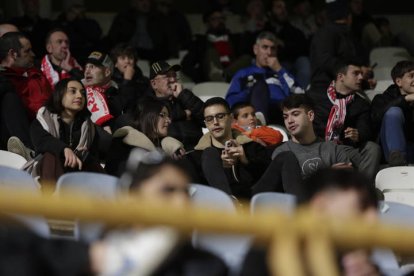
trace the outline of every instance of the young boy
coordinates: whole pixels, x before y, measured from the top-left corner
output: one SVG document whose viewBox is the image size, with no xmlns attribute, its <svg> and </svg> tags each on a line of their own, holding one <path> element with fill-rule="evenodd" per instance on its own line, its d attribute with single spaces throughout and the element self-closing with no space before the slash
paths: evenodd
<svg viewBox="0 0 414 276">
<path fill-rule="evenodd" d="M 269 127 L 265 126 L 258 126 L 258 120 L 256 116 L 256 111 L 252 104 L 245 102 L 234 104 L 231 110 L 233 117 L 233 121 L 232 128 L 236 129 L 240 131 L 245 135 L 264 146 L 273 146 L 282 143 L 283 139 L 283 135 L 279 131 Z"/>
<path fill-rule="evenodd" d="M 380 138 L 381 144 L 385 158 L 391 166 L 399 166 L 414 162 L 414 118 L 413 114 L 414 110 L 414 61 L 400 61 L 394 67 L 391 72 L 391 76 L 394 82 L 384 93 L 376 96 L 373 100 L 371 107 L 371 115 L 372 123 L 376 126 L 380 133 Z"/>
</svg>

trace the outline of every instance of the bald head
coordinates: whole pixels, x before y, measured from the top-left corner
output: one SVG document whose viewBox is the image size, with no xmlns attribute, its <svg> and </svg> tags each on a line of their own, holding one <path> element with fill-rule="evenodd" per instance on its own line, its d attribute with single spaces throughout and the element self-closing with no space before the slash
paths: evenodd
<svg viewBox="0 0 414 276">
<path fill-rule="evenodd" d="M 14 25 L 10 24 L 0 24 L 0 37 L 2 37 L 5 33 L 12 32 L 18 32 L 18 28 Z"/>
</svg>

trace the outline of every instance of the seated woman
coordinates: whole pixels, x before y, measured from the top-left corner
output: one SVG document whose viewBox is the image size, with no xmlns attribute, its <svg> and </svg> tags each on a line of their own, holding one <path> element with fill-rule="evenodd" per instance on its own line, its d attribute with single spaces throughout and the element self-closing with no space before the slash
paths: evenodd
<svg viewBox="0 0 414 276">
<path fill-rule="evenodd" d="M 171 137 L 167 137 L 168 128 L 171 122 L 169 111 L 163 102 L 147 98 L 140 101 L 135 111 L 134 111 L 131 125 L 123 127 L 115 131 L 105 168 L 108 173 L 112 175 L 119 176 L 124 172 L 126 161 L 132 149 L 137 147 L 145 150 L 150 151 L 160 148 L 168 155 L 175 159 L 180 158 L 185 153 L 183 144 L 177 140 Z"/>
<path fill-rule="evenodd" d="M 40 177 L 42 184 L 47 183 L 54 184 L 63 173 L 71 171 L 91 171 L 104 173 L 103 169 L 100 165 L 98 155 L 98 145 L 99 137 L 97 134 L 96 127 L 90 119 L 90 114 L 86 106 L 86 98 L 85 89 L 82 83 L 75 79 L 64 79 L 57 83 L 54 92 L 44 106 L 40 108 L 34 121 L 31 126 L 31 137 L 36 153 L 41 155 L 35 158 L 35 160 L 40 160 L 34 169 Z"/>
</svg>

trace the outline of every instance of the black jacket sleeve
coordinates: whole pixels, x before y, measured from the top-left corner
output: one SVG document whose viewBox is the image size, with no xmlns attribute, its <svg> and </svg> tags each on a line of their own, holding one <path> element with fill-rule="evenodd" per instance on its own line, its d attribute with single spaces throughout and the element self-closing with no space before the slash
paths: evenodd
<svg viewBox="0 0 414 276">
<path fill-rule="evenodd" d="M 187 89 L 184 89 L 180 94 L 177 99 L 181 104 L 184 108 L 190 110 L 192 118 L 199 122 L 201 124 L 203 124 L 203 111 L 204 103 L 200 98 L 193 94 L 194 93 Z"/>
<path fill-rule="evenodd" d="M 61 156 L 65 148 L 70 146 L 67 144 L 55 137 L 54 137 L 43 128 L 40 123 L 36 118 L 31 125 L 30 133 L 33 145 L 36 153 L 43 153 L 48 152 L 52 153 L 57 156 Z"/>
</svg>

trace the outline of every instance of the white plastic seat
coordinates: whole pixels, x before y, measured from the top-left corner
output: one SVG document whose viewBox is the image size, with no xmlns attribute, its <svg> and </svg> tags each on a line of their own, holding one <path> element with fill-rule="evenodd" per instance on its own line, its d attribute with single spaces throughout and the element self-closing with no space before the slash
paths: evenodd
<svg viewBox="0 0 414 276">
<path fill-rule="evenodd" d="M 27 161 L 25 158 L 19 155 L 12 152 L 0 150 L 0 166 L 5 166 L 18 169 L 21 169 L 23 166 Z"/>
<path fill-rule="evenodd" d="M 392 167 L 383 169 L 378 172 L 376 176 L 375 184 L 378 189 L 384 192 L 387 192 L 393 190 L 412 190 L 414 193 L 414 167 L 408 166 L 402 166 L 398 167 Z"/>
<path fill-rule="evenodd" d="M 193 86 L 192 90 L 194 94 L 198 96 L 201 100 L 205 101 L 213 97 L 219 97 L 224 98 L 229 88 L 230 84 L 225 82 L 202 82 L 204 83 L 199 83 Z"/>
<path fill-rule="evenodd" d="M 207 234 L 201 233 L 194 230 L 192 237 L 192 242 L 194 247 L 204 249 L 222 258 L 228 266 L 230 270 L 230 275 L 238 275 L 242 265 L 242 263 L 249 248 L 251 243 L 251 237 L 243 235 Z M 194 206 L 218 209 L 229 212 L 236 212 L 236 209 L 230 196 L 222 191 L 215 188 L 199 184 L 191 184 L 190 193 L 192 201 Z"/>
<path fill-rule="evenodd" d="M 386 67 L 384 66 L 392 67 L 399 61 L 412 59 L 411 55 L 409 53 L 406 48 L 400 47 L 377 47 L 379 48 L 374 48 L 370 53 L 370 64 L 378 63 L 377 64 L 378 67 Z"/>
<path fill-rule="evenodd" d="M 263 192 L 265 193 L 260 193 L 253 196 L 251 200 L 251 213 L 256 213 L 260 209 L 265 209 L 274 208 L 282 211 L 289 214 L 293 212 L 296 206 L 296 197 L 290 194 L 273 192 Z"/>
</svg>

